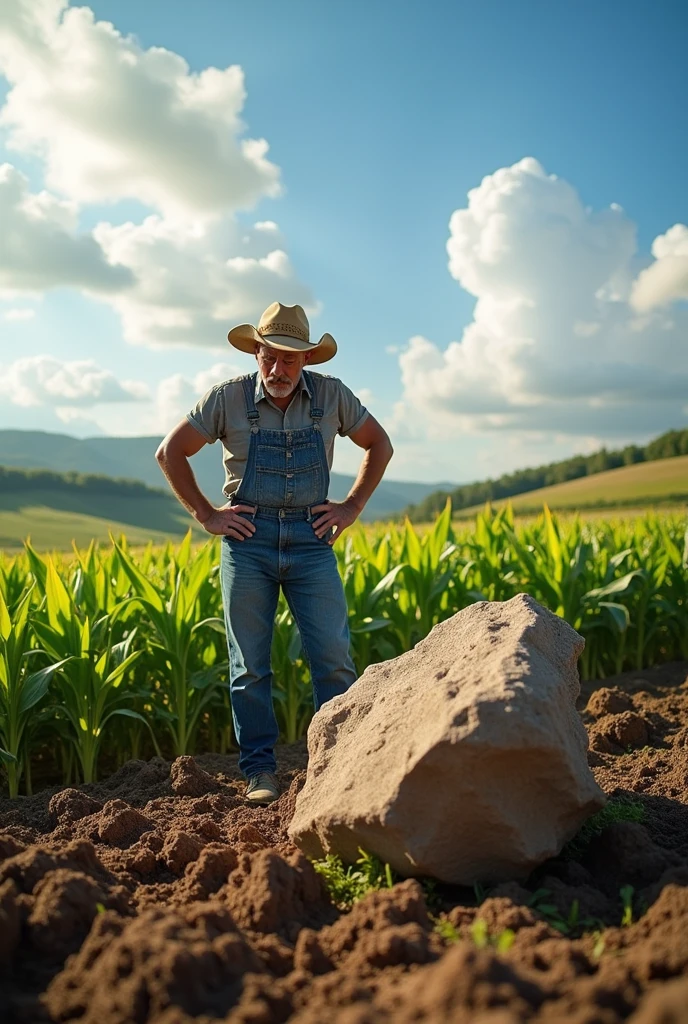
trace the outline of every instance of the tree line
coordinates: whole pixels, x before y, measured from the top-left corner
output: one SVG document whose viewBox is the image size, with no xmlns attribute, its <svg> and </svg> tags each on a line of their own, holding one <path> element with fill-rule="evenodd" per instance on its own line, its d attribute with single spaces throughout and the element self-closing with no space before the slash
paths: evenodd
<svg viewBox="0 0 688 1024">
<path fill-rule="evenodd" d="M 114 478 L 103 475 L 82 473 L 74 471 L 59 472 L 42 469 L 30 469 L 0 466 L 0 493 L 9 494 L 41 491 L 46 490 L 68 492 L 77 491 L 84 495 L 110 495 L 153 498 L 168 497 L 167 493 L 161 489 L 150 487 L 139 481 L 126 478 Z"/>
<path fill-rule="evenodd" d="M 589 455 L 577 455 L 568 459 L 503 475 L 498 478 L 458 486 L 451 491 L 441 490 L 433 492 L 417 504 L 408 506 L 403 513 L 413 521 L 431 521 L 442 509 L 450 497 L 454 511 L 491 501 L 499 500 L 582 477 L 629 465 L 688 454 L 688 429 L 668 431 L 644 446 L 630 445 L 618 450 L 609 451 L 605 448 Z"/>
</svg>

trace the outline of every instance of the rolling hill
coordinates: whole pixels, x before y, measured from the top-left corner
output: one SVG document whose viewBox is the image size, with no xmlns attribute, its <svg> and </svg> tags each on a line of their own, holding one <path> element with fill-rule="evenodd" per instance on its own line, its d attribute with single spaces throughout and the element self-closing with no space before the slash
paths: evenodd
<svg viewBox="0 0 688 1024">
<path fill-rule="evenodd" d="M 651 507 L 655 505 L 688 502 L 688 455 L 625 466 L 492 502 L 494 507 L 499 507 L 510 501 L 514 510 L 520 512 L 540 511 L 545 503 L 552 509 L 569 510 L 601 509 L 607 507 Z M 470 517 L 483 506 L 478 505 L 460 511 L 461 517 Z"/>
<path fill-rule="evenodd" d="M 54 471 L 86 473 L 137 480 L 153 487 L 159 487 L 169 494 L 167 483 L 154 459 L 154 453 L 162 438 L 157 436 L 124 438 L 116 437 L 100 437 L 79 439 L 66 435 L 35 431 L 0 430 L 0 464 L 8 467 L 46 469 Z M 422 501 L 428 494 L 454 485 L 394 481 L 385 479 L 376 490 L 366 507 L 363 518 L 368 520 L 393 516 L 411 503 Z M 205 446 L 190 462 L 201 489 L 212 502 L 223 503 L 222 487 L 224 476 L 220 443 Z M 334 500 L 344 500 L 354 480 L 353 476 L 331 473 L 330 497 Z"/>
<path fill-rule="evenodd" d="M 459 485 L 450 491 L 438 490 L 414 505 L 409 506 L 403 511 L 414 521 L 432 521 L 441 510 L 449 497 L 455 513 L 472 510 L 485 504 L 505 501 L 518 495 L 533 494 L 547 488 L 601 474 L 618 468 L 688 455 L 688 428 L 670 429 L 642 446 L 631 444 L 616 450 L 601 449 L 587 454 L 577 454 L 559 461 L 538 466 L 531 466 L 503 474 L 499 477 Z"/>
<path fill-rule="evenodd" d="M 137 482 L 92 475 L 61 474 L 42 470 L 22 470 L 0 466 L 0 549 L 16 549 L 29 535 L 37 548 L 65 550 L 74 541 L 81 546 L 93 539 L 107 541 L 109 532 L 116 534 L 125 533 L 132 544 L 140 544 L 149 540 L 160 541 L 172 536 L 179 536 L 191 527 L 201 536 L 206 535 L 171 495 Z"/>
</svg>

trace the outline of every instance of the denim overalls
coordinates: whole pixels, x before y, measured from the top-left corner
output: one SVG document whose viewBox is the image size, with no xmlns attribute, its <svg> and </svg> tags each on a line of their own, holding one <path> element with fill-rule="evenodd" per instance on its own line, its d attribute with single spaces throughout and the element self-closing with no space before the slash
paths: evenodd
<svg viewBox="0 0 688 1024">
<path fill-rule="evenodd" d="M 232 503 L 254 506 L 255 534 L 241 541 L 225 536 L 222 541 L 221 583 L 230 662 L 230 690 L 235 731 L 240 750 L 239 768 L 248 778 L 262 771 L 275 771 L 274 747 L 279 735 L 272 702 L 271 642 L 280 585 L 300 632 L 303 648 L 310 667 L 315 710 L 332 697 L 345 692 L 357 677 L 350 654 L 347 606 L 334 552 L 325 539 L 318 538 L 312 527 L 311 507 L 326 502 L 329 483 L 329 470 L 320 424 L 324 410 L 318 406 L 317 377 L 303 370 L 303 376 L 311 396 L 311 426 L 294 430 L 262 429 L 255 401 L 257 374 L 246 376 L 242 382 L 251 434 L 246 470 Z"/>
</svg>

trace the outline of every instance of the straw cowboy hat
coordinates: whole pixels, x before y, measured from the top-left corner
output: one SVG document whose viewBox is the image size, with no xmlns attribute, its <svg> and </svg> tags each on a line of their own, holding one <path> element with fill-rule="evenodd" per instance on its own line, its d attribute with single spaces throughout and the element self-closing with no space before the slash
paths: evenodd
<svg viewBox="0 0 688 1024">
<path fill-rule="evenodd" d="M 275 301 L 262 314 L 257 328 L 249 324 L 242 324 L 228 331 L 228 340 L 235 348 L 254 355 L 256 343 L 263 344 L 268 347 L 284 351 L 302 352 L 307 351 L 311 353 L 310 364 L 322 363 L 329 360 L 336 354 L 337 346 L 333 337 L 326 332 L 316 344 L 310 341 L 308 319 L 301 305 L 287 306 Z"/>
</svg>

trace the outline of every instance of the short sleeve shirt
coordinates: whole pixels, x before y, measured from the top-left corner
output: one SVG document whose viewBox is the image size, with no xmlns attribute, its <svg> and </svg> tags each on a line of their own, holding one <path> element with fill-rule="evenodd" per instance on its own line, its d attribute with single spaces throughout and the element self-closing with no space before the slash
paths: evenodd
<svg viewBox="0 0 688 1024">
<path fill-rule="evenodd" d="M 236 377 L 215 385 L 199 401 L 186 417 L 189 423 L 211 444 L 218 440 L 222 443 L 225 475 L 224 494 L 231 499 L 238 489 L 246 468 L 250 438 L 250 429 L 242 384 L 243 377 Z M 338 378 L 323 374 L 314 374 L 318 379 L 318 401 L 323 410 L 321 428 L 329 469 L 332 465 L 335 436 L 349 436 L 361 427 L 369 414 L 356 395 Z M 301 377 L 291 402 L 284 412 L 275 405 L 264 389 L 259 372 L 256 377 L 255 401 L 262 428 L 282 430 L 303 428 L 313 424 L 310 414 L 311 396 L 305 378 Z"/>
</svg>

